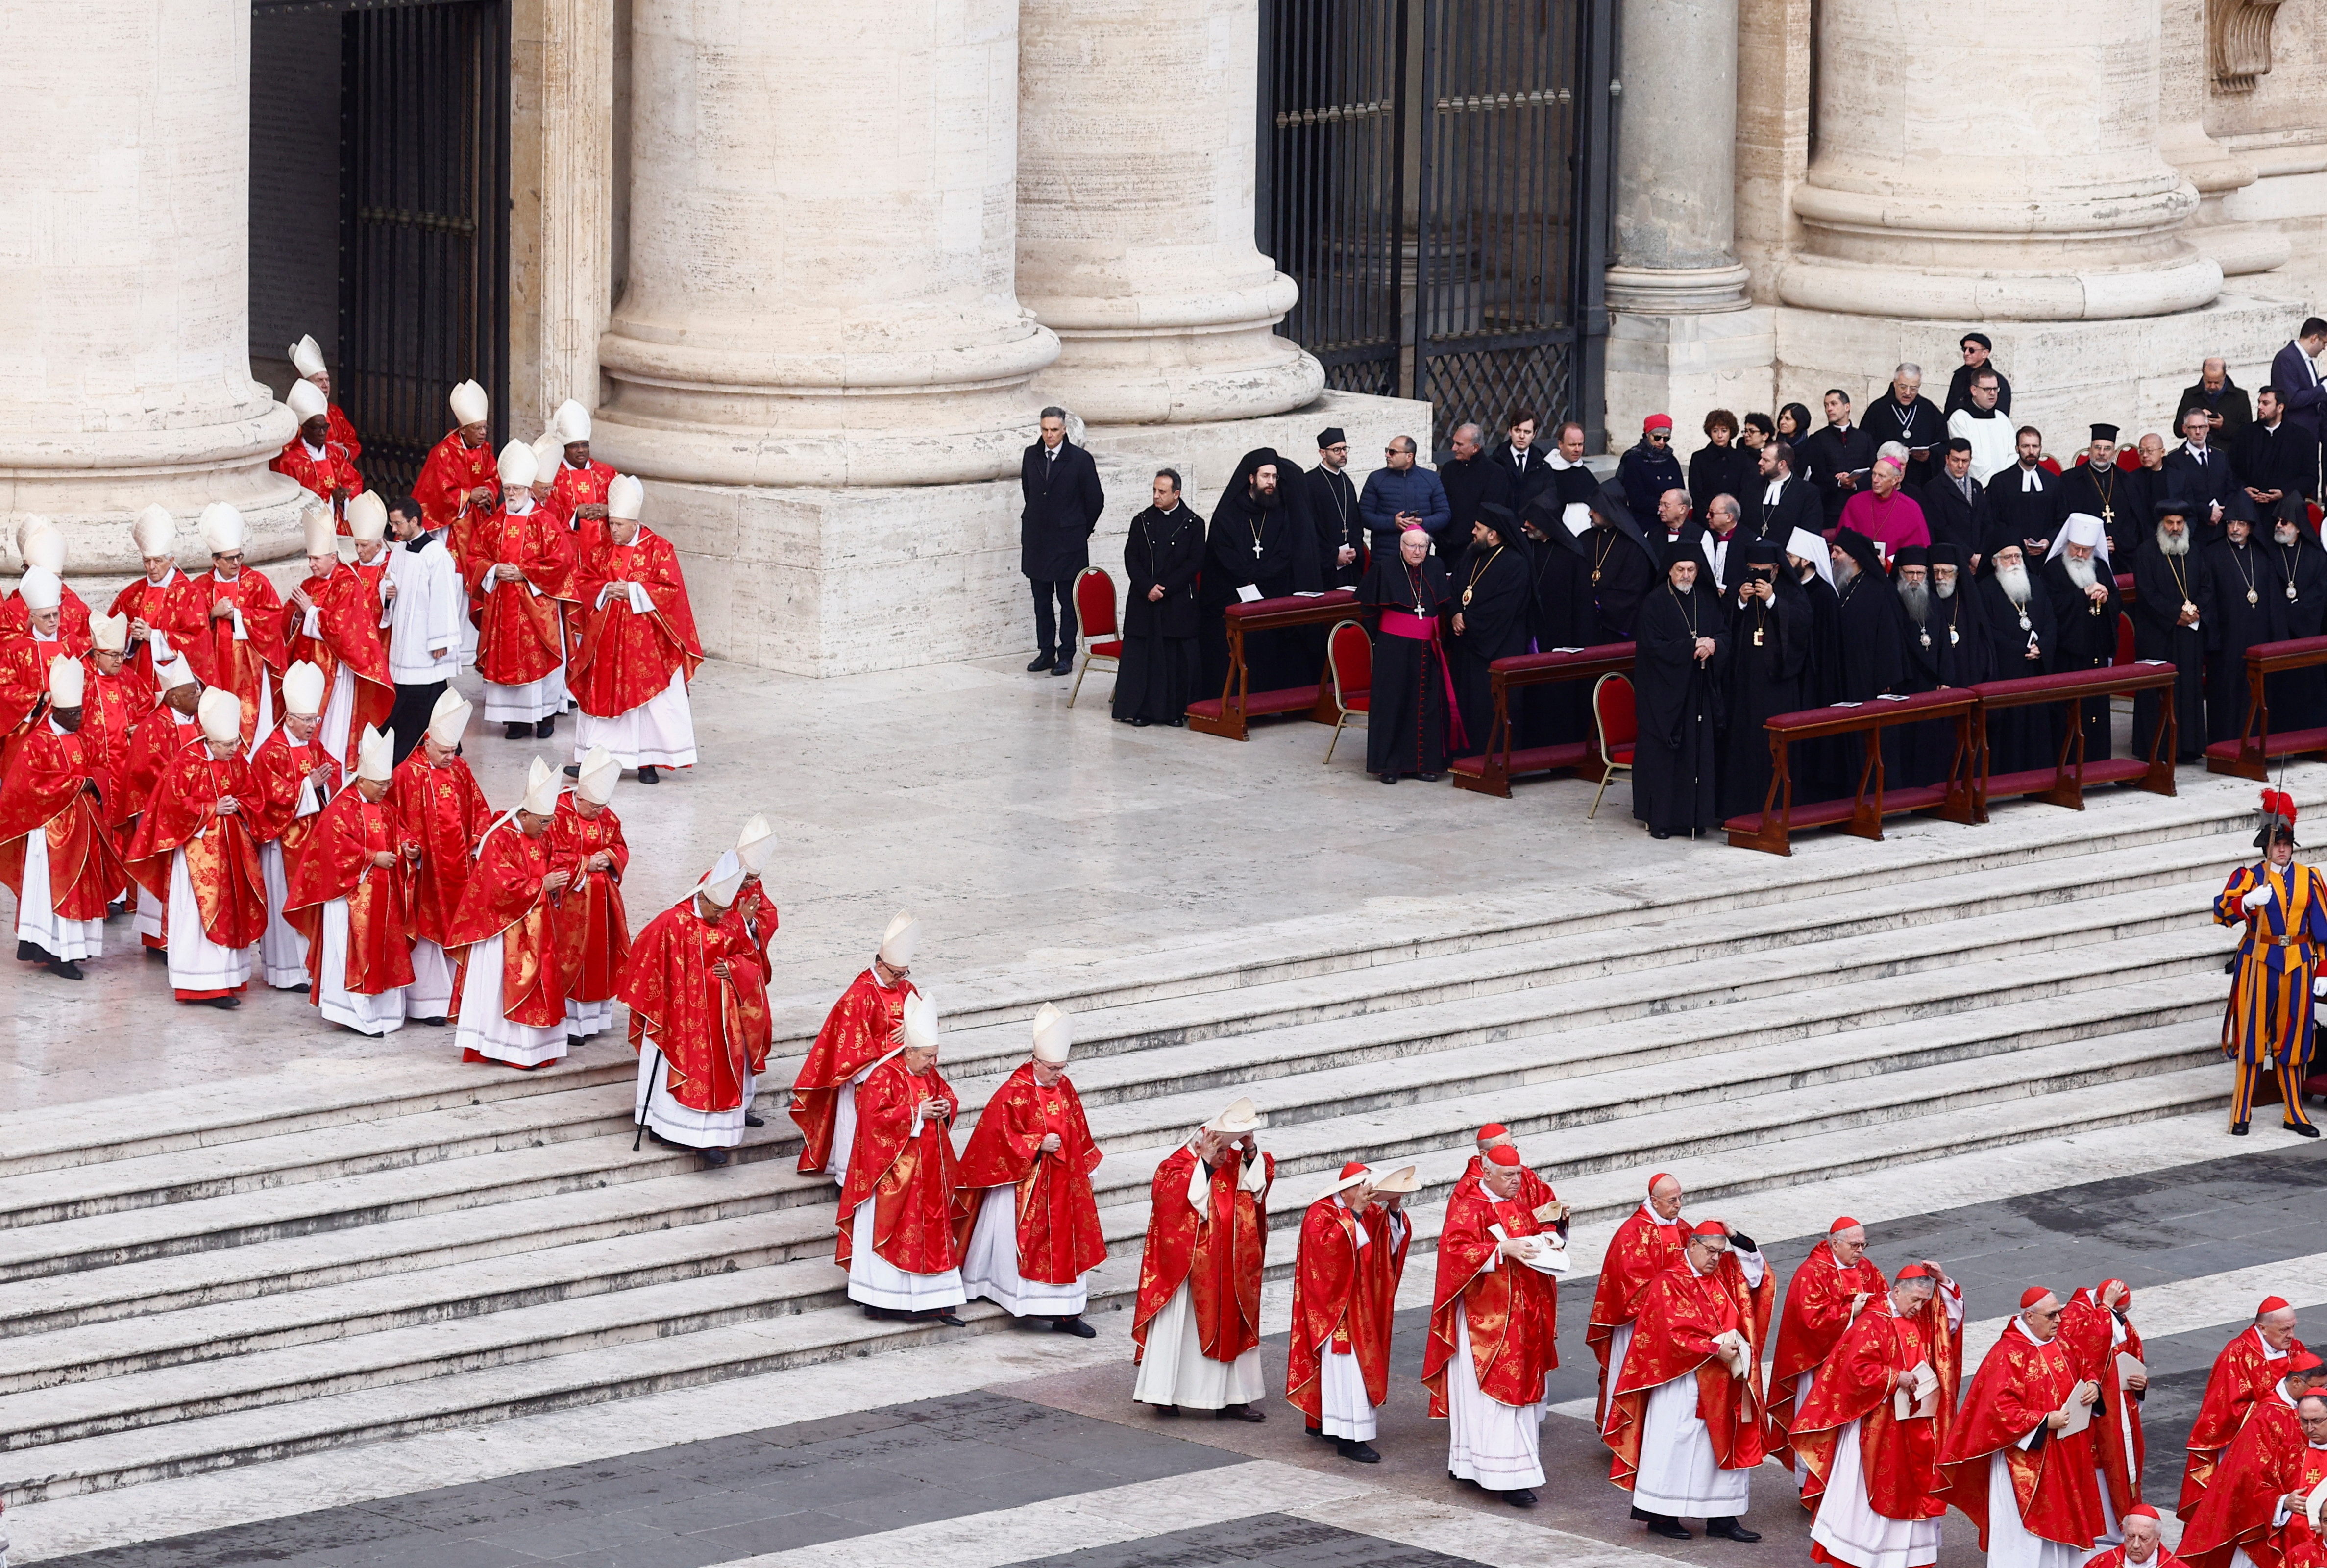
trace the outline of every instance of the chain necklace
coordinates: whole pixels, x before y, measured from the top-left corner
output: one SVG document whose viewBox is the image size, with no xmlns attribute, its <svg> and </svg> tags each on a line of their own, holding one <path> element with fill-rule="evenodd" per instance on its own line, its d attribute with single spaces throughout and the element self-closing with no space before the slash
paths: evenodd
<svg viewBox="0 0 2327 1568">
<path fill-rule="evenodd" d="M 2246 601 L 2251 606 L 2258 605 L 2258 593 L 2252 573 L 2247 565 L 2240 562 L 2239 557 L 2253 552 L 2232 546 L 2229 553 L 2238 574 L 2246 585 Z"/>
<path fill-rule="evenodd" d="M 1461 596 L 1461 603 L 1465 609 L 1471 604 L 1476 584 L 1486 571 L 1491 568 L 1505 547 L 1499 545 L 1494 552 L 1483 562 L 1473 567 L 1469 580 Z"/>
<path fill-rule="evenodd" d="M 2294 546 L 2294 555 L 2293 560 L 2285 560 L 2284 553 L 2286 546 L 2280 546 L 2285 565 L 2285 597 L 2292 602 L 2299 597 L 2294 583 L 2296 568 L 2299 565 L 2302 546 L 2301 537 L 2299 531 Z"/>
</svg>

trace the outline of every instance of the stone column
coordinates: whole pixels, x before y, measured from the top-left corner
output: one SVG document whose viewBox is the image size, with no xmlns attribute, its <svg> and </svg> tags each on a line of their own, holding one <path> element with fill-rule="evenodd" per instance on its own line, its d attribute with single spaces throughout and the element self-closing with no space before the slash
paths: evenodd
<svg viewBox="0 0 2327 1568">
<path fill-rule="evenodd" d="M 557 405 L 570 397 L 588 407 L 600 400 L 598 346 L 610 313 L 613 29 L 612 0 L 519 0 L 514 18 L 512 146 L 514 210 L 512 213 L 510 429 L 537 434 Z"/>
<path fill-rule="evenodd" d="M 1821 9 L 1818 152 L 1794 204 L 1805 226 L 1806 250 L 1787 267 L 1780 286 L 1785 303 L 1814 310 L 1967 322 L 2126 319 L 2197 310 L 2220 294 L 2222 269 L 2179 233 L 2198 204 L 2198 191 L 2157 150 L 2160 9 L 2154 0 L 1977 0 L 1953 19 L 1943 45 L 1929 47 L 1931 12 L 1904 0 L 1825 0 Z"/>
<path fill-rule="evenodd" d="M 1749 270 L 1738 262 L 1735 229 L 1735 145 L 1737 117 L 1737 0 L 1622 0 L 1613 224 L 1618 260 L 1605 274 L 1606 301 L 1612 314 L 1607 353 L 1608 437 L 1612 450 L 1632 444 L 1645 414 L 1666 411 L 1677 422 L 1676 450 L 1688 452 L 1704 413 L 1721 403 L 1766 403 L 1775 339 L 1767 313 L 1748 309 Z"/>
<path fill-rule="evenodd" d="M 255 556 L 296 552 L 299 486 L 266 467 L 295 431 L 293 418 L 249 373 L 248 294 L 249 4 L 247 0 L 103 0 L 92 8 L 12 10 L 0 60 L 0 132 L 10 152 L 0 173 L 0 527 L 10 539 L 23 513 L 51 514 L 65 527 L 69 576 L 136 568 L 127 519 L 148 503 L 171 508 L 190 541 L 194 516 L 210 500 L 236 503 L 252 525 Z"/>
<path fill-rule="evenodd" d="M 1015 0 L 921 0 L 877 7 L 814 0 L 636 0 L 633 36 L 634 89 L 630 281 L 599 350 L 612 395 L 596 417 L 593 445 L 603 459 L 650 478 L 737 486 L 937 485 L 1013 476 L 1031 427 L 1027 380 L 1058 356 L 1057 340 L 1021 308 L 1014 293 L 1017 33 Z"/>
<path fill-rule="evenodd" d="M 1061 341 L 1060 359 L 1038 379 L 1037 390 L 1096 425 L 1157 425 L 1261 417 L 1304 406 L 1323 387 L 1319 362 L 1273 330 L 1297 299 L 1297 288 L 1254 244 L 1259 3 L 1247 0 L 1023 0 L 1020 9 L 1017 281 L 1019 295 Z"/>
<path fill-rule="evenodd" d="M 2230 219 L 2224 209 L 2238 191 L 2254 184 L 2259 173 L 2252 160 L 2240 157 L 2210 135 L 2203 123 L 2212 70 L 2210 57 L 2207 6 L 2176 4 L 2163 7 L 2160 59 L 2158 151 L 2192 182 L 2201 201 L 2183 236 L 2195 248 L 2216 262 L 2227 276 L 2266 271 L 2285 264 L 2292 256 L 2289 239 L 2274 227 Z"/>
</svg>

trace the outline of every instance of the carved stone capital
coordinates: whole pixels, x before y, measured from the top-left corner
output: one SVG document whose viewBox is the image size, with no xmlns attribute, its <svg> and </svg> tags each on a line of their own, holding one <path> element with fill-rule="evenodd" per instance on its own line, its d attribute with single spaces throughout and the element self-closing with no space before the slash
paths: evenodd
<svg viewBox="0 0 2327 1568">
<path fill-rule="evenodd" d="M 2221 91 L 2244 93 L 2254 90 L 2258 77 L 2268 72 L 2272 65 L 2271 32 L 2280 0 L 2210 0 L 2209 24 L 2212 73 L 2215 84 Z"/>
</svg>

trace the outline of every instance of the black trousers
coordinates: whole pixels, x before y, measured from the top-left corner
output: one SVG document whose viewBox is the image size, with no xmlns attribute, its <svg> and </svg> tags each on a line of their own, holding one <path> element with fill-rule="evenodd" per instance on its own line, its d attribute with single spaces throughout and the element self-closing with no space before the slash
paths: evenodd
<svg viewBox="0 0 2327 1568">
<path fill-rule="evenodd" d="M 1033 596 L 1039 652 L 1059 663 L 1070 660 L 1076 651 L 1079 624 L 1073 600 L 1073 578 L 1046 580 L 1029 578 Z M 1052 602 L 1054 595 L 1056 603 L 1055 622 Z"/>
<path fill-rule="evenodd" d="M 424 737 L 433 708 L 447 686 L 444 680 L 420 685 L 397 685 L 388 725 L 393 733 L 393 755 L 399 765 Z"/>
</svg>

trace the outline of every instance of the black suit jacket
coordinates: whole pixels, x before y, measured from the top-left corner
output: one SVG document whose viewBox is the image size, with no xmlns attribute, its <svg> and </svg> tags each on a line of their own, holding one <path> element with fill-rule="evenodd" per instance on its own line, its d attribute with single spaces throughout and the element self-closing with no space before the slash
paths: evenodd
<svg viewBox="0 0 2327 1568">
<path fill-rule="evenodd" d="M 1048 457 L 1041 441 L 1027 446 L 1022 460 L 1022 573 L 1032 580 L 1054 582 L 1071 579 L 1089 564 L 1089 541 L 1103 509 L 1103 495 L 1094 460 L 1087 451 L 1063 440 L 1055 457 Z"/>
<path fill-rule="evenodd" d="M 1974 481 L 1968 501 L 1955 481 L 1943 471 L 1917 493 L 1933 544 L 1952 543 L 1964 553 L 1964 565 L 1968 568 L 1972 555 L 1985 554 L 1995 517 L 1986 489 Z"/>
<path fill-rule="evenodd" d="M 1866 410 L 1864 429 L 1877 448 L 1892 440 L 1907 445 L 1911 453 L 1920 449 L 1926 454 L 1920 458 L 1911 457 L 1903 481 L 1911 492 L 1930 479 L 1940 466 L 1934 457 L 1943 453 L 1948 435 L 1946 417 L 1935 404 L 1919 395 L 1910 406 L 1900 406 L 1893 392 L 1887 391 Z"/>
<path fill-rule="evenodd" d="M 1506 439 L 1481 455 L 1498 465 L 1509 484 L 1509 498 L 1503 501 L 1517 516 L 1551 486 L 1553 472 L 1548 461 L 1554 450 L 1539 441 L 1527 451 L 1523 464 L 1514 454 Z"/>
<path fill-rule="evenodd" d="M 2290 341 L 2274 358 L 2271 383 L 2278 388 L 2287 411 L 2286 421 L 2305 431 L 2315 443 L 2327 432 L 2327 383 L 2322 383 L 2313 362 L 2297 342 Z"/>
<path fill-rule="evenodd" d="M 1773 540 L 1782 547 L 1797 527 L 1815 533 L 1823 532 L 1822 506 L 1815 489 L 1806 481 L 1790 475 L 1774 507 L 1766 501 L 1767 481 L 1763 481 L 1747 496 L 1739 498 L 1744 512 L 1739 528 L 1755 537 Z"/>
<path fill-rule="evenodd" d="M 2281 490 L 2290 500 L 2310 495 L 2317 485 L 2318 442 L 2307 433 L 2295 425 L 2290 414 L 2275 431 L 2258 422 L 2249 425 L 2239 446 L 2234 468 L 2240 485 L 2266 490 Z"/>
<path fill-rule="evenodd" d="M 2192 530 L 2207 542 L 2221 537 L 2220 524 L 2212 522 L 2210 502 L 2222 505 L 2225 516 L 2253 521 L 2256 513 L 2229 454 L 2209 442 L 2206 460 L 2201 465 L 2185 444 L 2167 453 L 2163 462 L 2163 492 L 2158 499 L 2175 499 L 2193 505 L 2197 512 L 2188 519 Z"/>
</svg>

